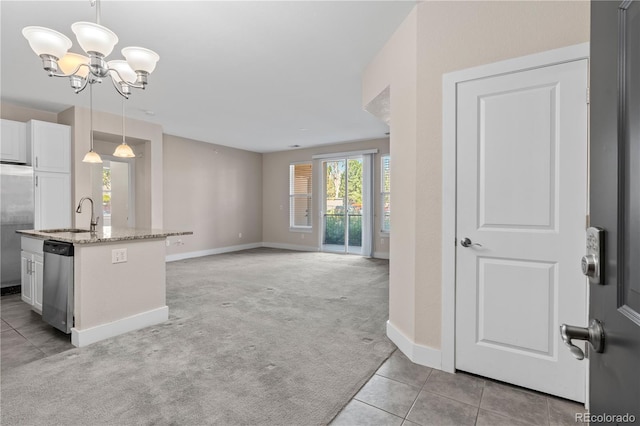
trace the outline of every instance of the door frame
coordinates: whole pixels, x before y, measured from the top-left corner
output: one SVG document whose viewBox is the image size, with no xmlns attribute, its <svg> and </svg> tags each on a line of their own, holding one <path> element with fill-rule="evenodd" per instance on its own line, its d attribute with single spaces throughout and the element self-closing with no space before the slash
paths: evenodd
<svg viewBox="0 0 640 426">
<path fill-rule="evenodd" d="M 443 108 L 442 171 L 442 276 L 441 361 L 441 369 L 451 373 L 455 372 L 455 327 L 456 305 L 456 226 L 457 208 L 456 204 L 457 172 L 457 136 L 456 131 L 457 85 L 464 82 L 504 74 L 535 69 L 589 58 L 590 47 L 588 42 L 471 68 L 452 72 L 443 75 Z M 587 390 L 588 388 L 588 367 L 587 370 Z M 588 299 L 586 310 L 588 313 Z"/>
<path fill-rule="evenodd" d="M 104 154 L 100 157 L 110 162 L 128 163 L 128 202 L 129 208 L 127 225 L 132 228 L 135 227 L 136 211 L 136 193 L 135 189 L 136 181 L 135 176 L 136 172 L 135 165 L 136 165 L 135 158 L 131 158 L 117 157 L 112 155 Z M 99 199 L 102 200 L 102 192 Z"/>
<path fill-rule="evenodd" d="M 368 200 L 368 207 L 363 204 L 362 227 L 362 242 L 365 238 L 365 232 L 370 233 L 369 238 L 371 241 L 371 255 L 364 252 L 365 248 L 363 243 L 361 254 L 351 253 L 346 249 L 349 242 L 345 241 L 345 252 L 329 251 L 325 251 L 332 253 L 354 254 L 366 257 L 370 256 L 373 257 L 373 243 L 375 212 L 374 177 L 376 168 L 374 158 L 380 151 L 376 148 L 356 151 L 340 152 L 312 155 L 313 167 L 318 170 L 320 177 L 318 180 L 320 186 L 318 192 L 322 205 L 318 212 L 318 251 L 325 252 L 323 248 L 324 228 L 324 215 L 326 196 L 326 180 L 323 163 L 327 161 L 358 158 L 362 158 L 363 162 L 363 203 L 365 203 L 365 192 L 369 191 Z M 366 186 L 364 180 L 367 179 L 364 170 L 367 159 L 367 155 L 371 155 L 371 165 L 368 178 L 369 182 Z M 365 217 L 366 213 L 370 216 L 365 227 Z"/>
<path fill-rule="evenodd" d="M 353 254 L 362 256 L 364 250 L 363 245 L 363 241 L 365 237 L 364 232 L 369 232 L 362 225 L 365 213 L 363 209 L 361 216 L 361 243 L 359 251 L 350 251 L 349 238 L 350 220 L 348 211 L 349 165 L 349 160 L 359 160 L 363 168 L 366 160 L 363 154 L 345 157 L 335 158 L 329 158 L 321 160 L 321 171 L 323 176 L 322 189 L 322 202 L 323 202 L 320 228 L 320 250 L 323 252 L 345 254 Z M 337 162 L 344 161 L 345 165 L 345 173 L 344 177 L 345 181 L 344 216 L 344 235 L 345 241 L 342 250 L 333 250 L 328 247 L 339 247 L 339 245 L 329 244 L 324 244 L 324 238 L 326 230 L 326 220 L 324 220 L 326 212 L 327 195 L 326 193 L 327 187 L 326 162 Z M 365 191 L 364 176 L 362 176 L 363 180 L 361 190 L 361 196 L 364 202 L 366 197 L 364 193 Z"/>
</svg>

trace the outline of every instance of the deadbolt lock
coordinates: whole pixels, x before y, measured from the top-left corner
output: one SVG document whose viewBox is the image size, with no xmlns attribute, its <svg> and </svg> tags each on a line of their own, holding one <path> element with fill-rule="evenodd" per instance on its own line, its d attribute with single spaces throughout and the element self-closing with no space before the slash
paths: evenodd
<svg viewBox="0 0 640 426">
<path fill-rule="evenodd" d="M 586 255 L 581 258 L 581 265 L 582 273 L 588 277 L 591 284 L 604 284 L 604 274 L 602 261 L 604 258 L 604 230 L 601 228 L 595 227 L 591 227 L 586 230 Z"/>
</svg>

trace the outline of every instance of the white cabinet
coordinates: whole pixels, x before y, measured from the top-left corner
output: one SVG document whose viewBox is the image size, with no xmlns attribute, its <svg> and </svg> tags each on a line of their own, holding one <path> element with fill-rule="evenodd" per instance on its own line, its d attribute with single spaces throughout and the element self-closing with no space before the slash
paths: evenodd
<svg viewBox="0 0 640 426">
<path fill-rule="evenodd" d="M 18 163 L 27 163 L 27 150 L 26 127 L 26 123 L 2 119 L 0 129 L 0 161 Z"/>
<path fill-rule="evenodd" d="M 21 267 L 22 271 L 21 285 L 22 291 L 22 300 L 32 306 L 33 309 L 40 313 L 42 312 L 43 290 L 43 240 L 35 239 L 26 237 L 22 237 Z"/>
<path fill-rule="evenodd" d="M 71 227 L 72 216 L 71 195 L 71 177 L 70 173 L 59 173 L 35 171 L 35 191 L 34 189 L 35 200 L 34 229 L 44 229 L 67 228 Z"/>
<path fill-rule="evenodd" d="M 33 259 L 33 254 L 23 250 L 21 253 L 21 284 L 22 300 L 29 305 L 33 305 L 33 286 L 32 282 L 33 280 L 31 272 L 32 261 Z"/>
<path fill-rule="evenodd" d="M 69 126 L 35 120 L 31 120 L 27 124 L 28 147 L 30 147 L 30 156 L 34 171 L 34 187 L 35 200 L 34 229 L 67 228 L 71 227 L 72 219 L 71 182 L 71 143 Z"/>
<path fill-rule="evenodd" d="M 71 158 L 70 127 L 65 125 L 34 120 L 27 122 L 27 136 L 31 150 L 31 159 L 34 170 L 39 171 L 66 173 L 71 173 Z"/>
</svg>

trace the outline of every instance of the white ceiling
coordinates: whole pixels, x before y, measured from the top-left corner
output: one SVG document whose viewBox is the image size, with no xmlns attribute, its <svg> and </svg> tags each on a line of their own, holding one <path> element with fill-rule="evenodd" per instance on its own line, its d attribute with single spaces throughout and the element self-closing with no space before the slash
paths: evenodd
<svg viewBox="0 0 640 426">
<path fill-rule="evenodd" d="M 120 48 L 133 45 L 151 48 L 161 57 L 145 91 L 136 90 L 126 104 L 128 117 L 162 124 L 165 133 L 258 152 L 286 151 L 292 145 L 310 146 L 382 137 L 388 132 L 388 126 L 362 109 L 361 101 L 362 72 L 413 7 L 415 1 L 375 1 L 101 1 L 101 24 L 116 32 L 120 41 L 108 59 L 121 59 Z M 74 105 L 89 107 L 88 89 L 76 96 L 65 78 L 49 78 L 21 33 L 23 27 L 29 25 L 45 26 L 65 33 L 74 43 L 70 51 L 82 53 L 70 28 L 75 21 L 95 21 L 95 10 L 88 1 L 2 1 L 0 5 L 1 29 L 1 99 L 7 102 L 57 112 Z M 94 89 L 94 109 L 121 114 L 121 99 L 108 80 Z M 156 115 L 146 115 L 148 109 Z"/>
</svg>

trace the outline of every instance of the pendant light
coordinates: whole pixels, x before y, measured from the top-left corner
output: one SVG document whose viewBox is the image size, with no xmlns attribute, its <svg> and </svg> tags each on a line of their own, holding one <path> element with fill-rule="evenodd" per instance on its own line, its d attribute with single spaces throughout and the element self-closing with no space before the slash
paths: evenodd
<svg viewBox="0 0 640 426">
<path fill-rule="evenodd" d="M 92 92 L 93 84 L 90 84 L 89 90 L 90 96 L 90 150 L 85 156 L 82 161 L 86 163 L 102 163 L 102 160 L 98 153 L 94 152 L 93 139 L 93 111 Z"/>
<path fill-rule="evenodd" d="M 125 100 L 126 99 L 122 98 L 122 144 L 116 147 L 115 151 L 114 151 L 113 155 L 117 157 L 127 158 L 131 158 L 136 157 L 131 147 L 126 143 L 125 134 Z"/>
</svg>

